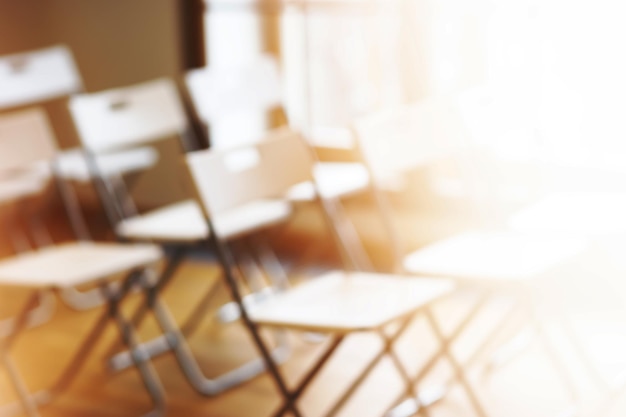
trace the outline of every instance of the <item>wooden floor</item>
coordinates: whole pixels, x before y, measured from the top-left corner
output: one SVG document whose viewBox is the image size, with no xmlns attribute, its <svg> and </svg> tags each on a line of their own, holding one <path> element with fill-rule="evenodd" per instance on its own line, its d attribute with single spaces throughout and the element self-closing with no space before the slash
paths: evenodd
<svg viewBox="0 0 626 417">
<path fill-rule="evenodd" d="M 600 260 L 578 265 L 575 273 L 559 277 L 556 287 L 560 297 L 577 307 L 574 312 L 575 329 L 594 363 L 606 378 L 613 377 L 626 367 L 626 317 L 620 309 L 625 292 L 618 274 L 610 274 Z M 481 365 L 473 367 L 469 377 L 492 416 L 556 416 L 568 403 L 568 397 L 539 343 L 533 344 L 513 361 L 486 376 Z M 42 410 L 45 416 L 138 416 L 149 409 L 150 405 L 137 375 L 132 370 L 115 374 L 106 369 L 104 354 L 116 335 L 110 328 L 72 386 L 53 403 Z M 169 416 L 218 416 L 222 417 L 269 416 L 280 405 L 280 398 L 270 378 L 265 375 L 214 398 L 201 397 L 186 383 L 172 355 L 165 355 L 154 361 L 167 393 Z M 33 391 L 50 385 L 69 359 L 74 348 L 89 330 L 101 311 L 73 312 L 60 303 L 53 321 L 24 334 L 13 349 L 15 360 Z M 349 338 L 302 398 L 300 405 L 306 416 L 321 416 L 349 383 L 351 379 L 380 348 L 380 341 L 375 335 L 361 334 Z M 201 329 L 191 339 L 191 344 L 207 375 L 214 376 L 255 355 L 255 351 L 244 330 L 239 324 L 223 325 L 208 316 Z M 341 412 L 341 416 L 381 416 L 402 390 L 402 384 L 390 361 L 384 360 Z M 196 257 L 184 265 L 164 296 L 177 319 L 183 320 L 207 287 L 218 277 L 218 269 L 209 257 Z M 601 408 L 605 398 L 575 357 L 574 351 L 553 323 L 546 320 L 547 327 L 556 329 L 551 336 L 573 376 L 581 393 L 580 405 L 584 415 L 626 416 L 626 390 L 607 411 Z M 418 319 L 395 349 L 413 374 L 438 347 L 424 319 Z M 462 361 L 467 359 L 481 338 L 508 309 L 510 300 L 498 297 L 485 309 L 468 333 L 454 346 L 454 354 Z M 295 383 L 324 347 L 324 342 L 312 343 L 298 333 L 291 336 L 293 350 L 291 359 L 280 368 L 291 384 Z M 437 303 L 435 311 L 447 331 L 453 328 L 470 306 L 476 295 L 468 291 Z M 456 385 L 445 400 L 432 407 L 427 415 L 437 417 L 475 416 L 462 390 Z M 288 261 L 309 245 L 319 245 L 318 236 L 286 234 L 281 242 L 283 260 Z M 450 366 L 443 361 L 419 387 L 426 388 L 447 380 L 452 374 Z M 1 308 L 5 315 L 18 308 L 25 295 L 17 291 L 2 291 Z M 441 227 L 435 231 L 430 218 L 425 218 L 420 236 L 434 237 L 447 234 L 453 228 L 450 221 L 439 221 Z M 0 377 L 0 400 L 3 404 L 16 398 L 5 376 Z M 295 219 L 296 229 L 316 228 L 313 216 L 306 214 Z M 147 323 L 140 333 L 144 339 L 156 334 L 155 323 Z M 318 269 L 325 269 L 331 262 L 322 254 Z M 512 327 L 494 345 L 498 345 L 516 332 Z M 133 297 L 124 309 L 131 310 L 138 297 Z M 299 274 L 313 273 L 313 269 L 308 267 Z M 375 227 L 360 227 L 375 234 Z M 366 215 L 356 217 L 367 223 Z"/>
</svg>

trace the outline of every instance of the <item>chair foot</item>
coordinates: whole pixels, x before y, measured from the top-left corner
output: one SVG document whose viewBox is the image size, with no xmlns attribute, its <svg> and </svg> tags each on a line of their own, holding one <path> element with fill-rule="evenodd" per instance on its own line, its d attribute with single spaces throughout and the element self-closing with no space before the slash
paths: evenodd
<svg viewBox="0 0 626 417">
<path fill-rule="evenodd" d="M 230 371 L 215 378 L 206 378 L 192 354 L 180 341 L 179 336 L 172 334 L 167 334 L 151 340 L 138 346 L 140 358 L 147 360 L 173 350 L 183 372 L 190 383 L 199 393 L 208 396 L 215 396 L 222 392 L 246 382 L 266 371 L 265 365 L 261 358 L 254 359 Z M 134 366 L 130 351 L 124 351 L 112 357 L 109 361 L 109 367 L 114 371 L 120 371 Z M 277 364 L 283 363 L 290 357 L 291 351 L 287 343 L 283 343 L 272 351 L 272 357 Z"/>
<path fill-rule="evenodd" d="M 51 391 L 47 390 L 43 390 L 30 394 L 30 400 L 38 407 L 44 406 L 51 403 L 54 397 Z M 0 417 L 11 417 L 16 415 L 20 415 L 24 413 L 24 408 L 20 402 L 14 402 L 0 406 Z"/>
<path fill-rule="evenodd" d="M 39 306 L 29 311 L 26 326 L 28 328 L 36 327 L 49 321 L 53 316 L 56 306 L 56 298 L 52 292 L 44 292 L 39 295 Z M 16 319 L 14 318 L 8 318 L 0 321 L 0 338 L 3 338 L 7 337 L 14 332 Z"/>
<path fill-rule="evenodd" d="M 239 320 L 241 317 L 241 312 L 236 302 L 227 302 L 218 309 L 216 316 L 219 322 L 225 324 L 232 323 Z M 253 304 L 270 296 L 276 292 L 272 287 L 266 287 L 259 291 L 248 295 L 243 298 L 244 304 L 249 309 Z"/>
<path fill-rule="evenodd" d="M 422 409 L 430 406 L 442 400 L 446 396 L 450 389 L 450 387 L 446 385 L 439 385 L 420 390 L 417 396 L 407 399 L 396 406 L 385 414 L 385 417 L 409 417 L 415 415 Z"/>
<path fill-rule="evenodd" d="M 167 335 L 163 335 L 143 343 L 137 348 L 141 357 L 149 359 L 162 355 L 172 350 L 171 345 L 172 341 L 168 341 Z M 117 372 L 134 366 L 130 351 L 126 350 L 111 357 L 108 361 L 108 365 L 111 371 Z"/>
<path fill-rule="evenodd" d="M 525 331 L 522 331 L 515 336 L 509 341 L 500 347 L 492 354 L 483 368 L 482 375 L 486 377 L 514 360 L 530 348 L 534 340 L 534 334 L 529 328 Z"/>
<path fill-rule="evenodd" d="M 206 396 L 215 396 L 223 392 L 240 385 L 255 378 L 267 370 L 266 365 L 262 358 L 256 358 L 216 378 L 208 379 L 199 374 L 193 378 L 189 377 L 191 383 L 197 391 Z M 290 348 L 283 346 L 274 349 L 271 353 L 272 358 L 276 364 L 282 364 L 290 357 L 291 353 Z"/>
</svg>

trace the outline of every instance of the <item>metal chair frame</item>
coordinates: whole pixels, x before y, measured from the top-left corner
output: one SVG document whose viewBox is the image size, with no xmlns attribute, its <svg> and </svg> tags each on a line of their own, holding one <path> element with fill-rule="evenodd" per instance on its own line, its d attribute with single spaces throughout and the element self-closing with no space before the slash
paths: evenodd
<svg viewBox="0 0 626 417">
<path fill-rule="evenodd" d="M 59 394 L 69 387 L 89 356 L 110 321 L 115 323 L 123 343 L 130 347 L 136 347 L 138 343 L 134 330 L 121 313 L 119 306 L 128 295 L 131 288 L 139 286 L 148 292 L 148 285 L 141 282 L 147 263 L 129 271 L 119 286 L 109 280 L 102 280 L 98 289 L 107 304 L 106 309 L 84 340 L 68 365 L 51 388 L 30 394 L 25 383 L 10 355 L 10 351 L 19 336 L 26 330 L 41 324 L 41 320 L 36 313 L 36 305 L 40 300 L 62 298 L 66 287 L 62 285 L 48 284 L 39 287 L 25 286 L 31 293 L 16 317 L 2 322 L 2 331 L 0 343 L 0 361 L 8 373 L 10 380 L 19 398 L 19 402 L 0 407 L 0 414 L 13 415 L 21 410 L 31 417 L 39 416 L 38 407 L 48 404 Z M 22 111 L 22 117 L 30 123 L 38 123 L 33 129 L 43 129 L 47 131 L 26 131 L 21 133 L 32 135 L 33 146 L 39 145 L 46 150 L 34 150 L 39 154 L 31 156 L 49 162 L 54 180 L 62 199 L 64 209 L 74 234 L 83 239 L 81 232 L 85 226 L 85 221 L 80 212 L 75 196 L 72 191 L 58 174 L 58 166 L 52 154 L 56 153 L 55 143 L 44 114 L 39 110 Z M 159 416 L 165 413 L 165 399 L 161 383 L 148 358 L 134 355 L 133 364 L 139 371 L 142 381 L 153 404 L 153 409 L 145 416 Z M 34 152 L 31 148 L 26 152 Z M 18 153 L 24 151 L 18 148 Z M 10 140 L 16 138 L 6 137 Z"/>
<path fill-rule="evenodd" d="M 131 323 L 139 328 L 150 311 L 154 312 L 163 334 L 140 345 L 143 354 L 149 357 L 155 357 L 164 353 L 173 352 L 179 366 L 187 380 L 196 391 L 207 396 L 213 396 L 249 380 L 265 371 L 265 367 L 261 360 L 254 359 L 234 369 L 216 377 L 208 378 L 204 373 L 187 341 L 198 329 L 201 319 L 211 306 L 211 302 L 218 292 L 220 281 L 209 286 L 201 300 L 181 326 L 179 327 L 164 303 L 148 302 L 138 307 L 131 316 Z M 101 200 L 106 208 L 112 225 L 129 215 L 135 213 L 130 194 L 123 181 L 118 181 L 115 190 L 103 176 L 96 157 L 99 153 L 86 145 L 84 150 L 91 175 L 95 182 Z M 171 283 L 179 268 L 191 250 L 195 248 L 205 249 L 205 239 L 200 241 L 174 242 L 153 239 L 150 241 L 173 248 L 172 254 L 168 259 L 165 267 L 155 286 L 150 290 L 154 298 Z M 112 370 L 120 371 L 132 365 L 132 351 L 127 350 L 118 352 L 119 344 L 113 344 L 108 350 L 111 357 L 109 364 Z M 289 356 L 290 350 L 286 339 L 279 332 L 277 336 L 277 346 L 274 351 L 275 359 L 282 362 Z M 181 146 L 185 151 L 184 135 L 191 132 L 178 132 L 181 139 Z"/>
<path fill-rule="evenodd" d="M 224 113 L 239 111 L 241 108 L 262 111 L 276 110 L 285 127 L 289 125 L 289 119 L 282 102 L 281 91 L 281 81 L 277 63 L 273 57 L 263 53 L 255 61 L 235 67 L 228 74 L 228 83 L 218 83 L 218 75 L 211 74 L 211 67 L 192 70 L 187 73 L 186 80 L 189 100 L 197 118 L 208 127 Z M 315 189 L 316 195 L 312 203 L 321 205 L 326 215 L 333 224 L 332 232 L 334 237 L 339 243 L 339 253 L 344 261 L 363 271 L 370 271 L 374 269 L 370 259 L 363 247 L 357 232 L 346 213 L 340 200 L 342 196 L 336 199 L 321 198 L 319 191 Z M 230 101 L 227 109 L 218 111 L 215 107 L 220 101 L 219 97 L 226 96 L 226 92 L 219 89 L 226 89 L 229 98 L 236 97 Z M 205 97 L 217 97 L 213 101 L 207 104 Z M 234 85 L 232 77 L 238 77 L 239 85 Z M 198 91 L 200 87 L 204 87 L 202 94 Z M 226 71 L 222 70 L 222 74 L 226 76 Z M 256 81 L 254 85 L 250 85 L 252 81 Z M 217 91 L 210 91 L 211 87 Z M 211 78 L 206 78 L 208 73 Z M 221 84 L 228 85 L 224 88 Z M 243 90 L 242 86 L 248 87 Z"/>
<path fill-rule="evenodd" d="M 38 62 L 45 59 L 56 58 L 62 64 L 64 75 L 72 81 L 60 89 L 56 87 L 53 92 L 40 91 L 32 97 L 9 100 L 1 105 L 2 109 L 9 108 L 22 108 L 26 106 L 33 106 L 41 104 L 49 100 L 65 99 L 73 94 L 84 91 L 83 81 L 71 52 L 67 47 L 60 45 L 51 47 L 0 57 L 7 64 L 12 65 L 17 75 L 27 70 L 32 61 Z M 98 305 L 103 301 L 99 291 L 81 292 L 73 288 L 63 290 L 61 298 L 65 304 L 76 310 L 87 310 Z M 44 236 L 49 234 L 44 225 L 37 223 L 30 223 L 29 227 L 34 236 Z M 88 228 L 84 227 L 79 236 L 86 239 L 90 239 Z"/>
<path fill-rule="evenodd" d="M 488 349 L 493 339 L 503 332 L 511 322 L 515 312 L 521 309 L 527 317 L 544 350 L 556 373 L 572 400 L 572 404 L 576 404 L 579 399 L 579 394 L 572 376 L 547 335 L 543 320 L 539 320 L 538 306 L 532 289 L 525 285 L 514 285 L 503 292 L 501 286 L 489 279 L 468 281 L 461 278 L 446 275 L 445 278 L 455 279 L 461 285 L 479 289 L 481 293 L 462 321 L 446 338 L 446 342 L 450 345 L 464 333 L 474 319 L 496 293 L 513 295 L 513 304 L 509 311 L 491 330 L 466 363 L 459 365 L 467 370 L 477 362 Z M 406 273 L 402 261 L 406 252 L 391 221 L 393 210 L 390 203 L 379 186 L 371 164 L 367 157 L 357 128 L 353 126 L 351 130 L 356 144 L 355 150 L 364 162 L 372 179 L 370 188 L 378 208 L 378 212 L 391 246 L 395 270 Z M 557 318 L 564 328 L 566 335 L 580 362 L 599 388 L 605 389 L 606 385 L 569 327 L 567 317 L 560 313 Z M 421 399 L 417 396 L 403 403 L 398 397 L 398 404 L 387 416 L 396 417 L 411 415 L 420 409 Z M 449 389 L 449 383 L 439 387 L 433 387 L 432 391 L 441 393 L 442 397 Z M 485 370 L 492 371 L 499 365 L 498 361 L 492 360 Z M 434 363 L 428 364 L 424 369 L 429 369 Z M 513 356 L 522 350 L 516 349 Z"/>
<path fill-rule="evenodd" d="M 383 339 L 383 348 L 365 367 L 338 399 L 333 403 L 331 409 L 324 415 L 331 416 L 336 415 L 379 362 L 385 357 L 389 357 L 406 385 L 401 397 L 413 397 L 418 383 L 424 378 L 434 363 L 441 355 L 446 357 L 456 372 L 454 377 L 462 386 L 477 414 L 482 417 L 487 416 L 481 403 L 466 377 L 464 371 L 449 350 L 450 340 L 444 336 L 435 318 L 429 311 L 429 304 L 393 321 L 397 326 L 391 335 L 386 334 L 386 326 L 372 330 Z M 330 334 L 327 348 L 320 356 L 317 361 L 305 374 L 294 388 L 290 389 L 282 376 L 266 342 L 260 332 L 260 325 L 254 322 L 247 311 L 247 307 L 236 279 L 234 271 L 235 264 L 232 255 L 217 233 L 210 233 L 211 246 L 216 249 L 223 271 L 223 275 L 232 297 L 239 307 L 242 320 L 253 338 L 275 383 L 283 398 L 283 404 L 274 415 L 281 416 L 289 412 L 298 417 L 302 415 L 296 403 L 299 398 L 313 381 L 325 364 L 350 332 Z M 393 350 L 393 344 L 405 331 L 419 313 L 424 314 L 441 347 L 437 354 L 426 368 L 415 377 L 411 377 L 399 358 Z M 206 194 L 199 190 L 201 186 L 197 185 L 199 200 L 204 202 L 203 206 L 207 223 L 211 231 L 215 230 L 211 220 Z M 332 227 L 334 223 L 327 223 L 327 227 Z M 284 326 L 288 330 L 290 326 Z M 430 404 L 424 404 L 425 408 Z"/>
</svg>

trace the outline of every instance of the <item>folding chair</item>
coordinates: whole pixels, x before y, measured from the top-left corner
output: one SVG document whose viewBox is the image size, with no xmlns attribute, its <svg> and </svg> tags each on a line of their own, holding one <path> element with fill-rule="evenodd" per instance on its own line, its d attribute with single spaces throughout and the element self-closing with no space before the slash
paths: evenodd
<svg viewBox="0 0 626 417">
<path fill-rule="evenodd" d="M 609 260 L 617 269 L 620 274 L 624 271 L 622 247 L 626 233 L 626 222 L 624 218 L 624 211 L 626 207 L 626 194 L 622 192 L 592 191 L 556 192 L 548 195 L 514 213 L 509 220 L 509 226 L 512 230 L 529 233 L 552 233 L 558 235 L 584 237 L 591 240 L 602 248 L 609 256 Z M 626 389 L 626 381 L 623 374 L 612 381 L 608 381 L 600 376 L 595 377 L 604 385 L 612 398 L 617 398 L 617 393 Z M 572 340 L 578 340 L 571 324 L 567 322 Z M 577 346 L 580 351 L 585 352 L 583 346 Z"/>
<path fill-rule="evenodd" d="M 447 344 L 427 307 L 437 299 L 451 292 L 454 288 L 452 281 L 371 273 L 334 271 L 307 281 L 250 306 L 243 302 L 244 291 L 239 284 L 231 255 L 225 246 L 218 229 L 213 228 L 212 221 L 220 212 L 257 198 L 270 198 L 283 195 L 288 188 L 300 182 L 311 181 L 311 168 L 314 163 L 313 155 L 301 136 L 293 131 L 285 128 L 269 132 L 264 140 L 253 145 L 243 146 L 234 149 L 199 151 L 188 154 L 187 161 L 198 197 L 202 203 L 207 223 L 211 229 L 211 243 L 217 250 L 232 297 L 238 304 L 242 312 L 242 318 L 264 358 L 268 368 L 285 402 L 275 415 L 283 415 L 289 412 L 296 416 L 301 416 L 297 401 L 344 339 L 351 334 L 368 331 L 379 332 L 384 341 L 384 348 L 364 369 L 345 392 L 333 403 L 327 415 L 336 414 L 383 357 L 390 357 L 407 386 L 402 396 L 413 396 L 416 382 L 410 377 L 393 349 L 393 344 L 410 324 L 416 313 L 423 312 L 442 343 L 442 353 L 450 359 L 458 377 L 478 414 L 485 415 L 481 405 L 447 348 Z M 327 349 L 293 389 L 288 388 L 274 360 L 260 331 L 262 327 L 328 333 L 330 338 Z M 250 155 L 250 163 L 243 167 L 231 164 L 242 155 Z M 390 323 L 399 325 L 391 337 L 382 331 Z"/>
<path fill-rule="evenodd" d="M 281 79 L 276 61 L 272 56 L 260 54 L 257 58 L 239 65 L 207 67 L 189 71 L 185 77 L 187 88 L 196 113 L 201 122 L 210 127 L 212 143 L 211 147 L 222 149 L 257 140 L 267 128 L 266 117 L 272 111 L 277 110 L 283 123 L 288 123 L 287 116 L 283 106 Z M 294 203 L 311 202 L 317 200 L 316 189 L 328 216 L 335 226 L 333 232 L 335 238 L 341 242 L 340 248 L 344 261 L 362 270 L 372 270 L 371 261 L 361 246 L 359 237 L 348 219 L 339 203 L 341 199 L 368 191 L 370 181 L 366 168 L 360 162 L 338 162 L 318 162 L 313 167 L 315 186 L 311 181 L 296 185 L 286 193 L 286 198 Z M 313 129 L 307 139 L 311 146 L 316 146 L 316 142 L 324 139 L 323 148 L 336 146 L 335 142 L 328 140 L 331 135 L 334 139 L 338 136 L 336 130 L 328 129 Z M 340 130 L 339 135 L 340 147 L 344 154 L 351 144 L 345 144 L 346 139 L 351 142 L 350 133 L 342 135 Z M 249 119 L 254 117 L 258 119 L 257 123 L 239 123 L 242 116 Z"/>
<path fill-rule="evenodd" d="M 20 254 L 0 261 L 0 286 L 20 288 L 31 292 L 21 312 L 16 316 L 14 325 L 8 334 L 3 335 L 0 345 L 0 360 L 19 398 L 19 404 L 9 404 L 1 409 L 7 412 L 15 412 L 18 406 L 28 416 L 39 416 L 38 408 L 51 402 L 55 397 L 70 385 L 103 334 L 109 321 L 114 323 L 124 344 L 132 349 L 138 342 L 132 327 L 123 316 L 119 307 L 131 288 L 141 282 L 145 269 L 152 266 L 161 259 L 161 251 L 157 246 L 146 244 L 129 245 L 77 241 L 58 244 Z M 10 350 L 29 323 L 32 309 L 42 293 L 60 294 L 65 288 L 98 287 L 107 305 L 101 317 L 91 329 L 70 363 L 50 389 L 32 393 L 28 392 L 27 386 L 10 354 Z M 56 172 L 55 162 L 56 150 L 54 137 L 45 115 L 41 109 L 33 109 L 0 115 L 0 158 L 18 164 L 46 161 L 51 164 L 52 172 Z M 149 361 L 139 356 L 133 356 L 133 362 L 153 403 L 153 410 L 146 415 L 155 416 L 164 414 L 164 393 L 158 377 Z M 85 220 L 74 218 L 78 213 L 73 195 L 60 179 L 57 184 L 72 225 Z M 117 289 L 112 286 L 113 281 L 118 281 L 121 274 L 125 275 Z"/>
<path fill-rule="evenodd" d="M 42 106 L 48 114 L 57 137 L 66 149 L 60 152 L 58 159 L 58 173 L 62 178 L 84 184 L 90 184 L 91 180 L 87 163 L 78 145 L 75 131 L 66 107 L 68 97 L 83 90 L 83 83 L 77 66 L 71 52 L 66 46 L 59 45 L 46 48 L 0 57 L 0 111 L 19 109 L 34 105 Z M 38 163 L 31 166 L 21 167 L 9 177 L 0 179 L 0 202 L 7 198 L 13 199 L 41 189 L 51 175 L 45 164 Z M 153 165 L 156 161 L 156 153 L 149 147 L 116 154 L 107 155 L 100 163 L 103 174 L 103 181 L 115 181 L 119 175 L 143 170 Z M 68 288 L 63 294 L 64 301 L 74 309 L 90 309 L 101 302 L 100 292 L 78 293 L 72 288 Z M 39 228 L 33 231 L 37 236 L 46 235 L 46 231 Z M 90 236 L 86 227 L 82 232 L 86 239 Z"/>
<path fill-rule="evenodd" d="M 576 398 L 577 393 L 571 377 L 557 352 L 551 344 L 539 315 L 534 284 L 549 278 L 581 257 L 590 249 L 586 239 L 558 237 L 548 234 L 526 234 L 494 229 L 470 231 L 435 242 L 406 255 L 392 221 L 393 217 L 391 206 L 381 191 L 382 186 L 376 188 L 378 202 L 397 263 L 403 271 L 418 275 L 440 276 L 453 279 L 460 285 L 481 290 L 482 295 L 458 327 L 452 330 L 450 344 L 460 336 L 493 295 L 500 294 L 510 296 L 516 301 L 513 308 L 493 330 L 464 367 L 469 366 L 484 353 L 490 342 L 505 329 L 513 314 L 521 309 L 526 313 L 566 389 Z M 430 158 L 437 157 L 463 147 L 463 127 L 452 100 L 444 97 L 425 100 L 397 111 L 374 115 L 355 121 L 353 129 L 376 185 L 383 184 L 390 179 L 422 164 Z M 419 408 L 419 399 L 398 406 L 398 415 L 410 414 Z M 587 358 L 581 355 L 580 359 L 591 373 Z"/>
<path fill-rule="evenodd" d="M 88 157 L 94 178 L 100 176 L 98 158 L 121 149 L 130 149 L 134 146 L 149 146 L 170 137 L 184 138 L 188 133 L 187 119 L 177 89 L 171 80 L 163 78 L 131 86 L 90 94 L 75 95 L 70 102 L 70 108 Z M 148 241 L 172 248 L 172 255 L 155 291 L 159 292 L 166 287 L 187 255 L 195 248 L 202 248 L 209 235 L 200 206 L 191 198 L 139 213 L 125 184 L 121 182 L 115 190 L 105 190 L 101 200 L 113 201 L 117 223 L 114 231 L 120 239 L 134 241 Z M 220 287 L 215 284 L 210 287 L 180 329 L 163 306 L 160 310 L 170 329 L 166 334 L 142 345 L 145 354 L 153 356 L 174 350 L 180 366 L 188 380 L 196 390 L 205 395 L 214 395 L 250 379 L 264 371 L 264 364 L 259 358 L 215 378 L 206 378 L 184 339 L 195 332 Z M 231 241 L 253 234 L 282 223 L 290 218 L 292 210 L 290 203 L 280 199 L 264 199 L 255 201 L 221 214 L 214 220 L 220 233 Z M 118 370 L 132 365 L 128 351 L 112 357 L 111 366 Z M 281 360 L 287 357 L 289 351 L 286 341 L 277 334 L 279 341 L 274 355 Z M 170 186 L 178 189 L 185 179 L 174 170 L 169 173 Z M 136 311 L 132 322 L 139 326 L 148 310 L 144 307 Z"/>
<path fill-rule="evenodd" d="M 20 215 L 28 198 L 40 194 L 46 187 L 49 181 L 49 176 L 45 169 L 33 169 L 29 163 L 27 167 L 22 164 L 24 159 L 17 158 L 12 153 L 6 152 L 0 155 L 0 206 L 13 206 L 15 214 L 10 216 L 14 221 L 9 221 L 5 228 L 5 236 L 9 239 L 14 252 L 18 253 L 32 250 L 32 246 L 24 230 L 20 229 L 21 220 L 25 219 Z M 44 323 L 49 320 L 54 312 L 56 298 L 49 292 L 40 292 L 39 304 L 29 311 L 26 326 L 34 327 Z M 50 236 L 41 233 L 40 219 L 28 219 L 31 226 L 35 223 L 38 227 L 32 227 L 33 236 L 38 245 L 50 243 Z M 14 134 L 13 130 L 19 130 L 20 126 L 15 127 L 15 123 L 11 117 L 3 121 L 0 126 L 4 130 L 0 133 L 7 141 L 13 139 L 9 135 Z M 5 337 L 14 331 L 16 323 L 16 317 L 0 320 L 0 337 Z M 32 162 L 29 158 L 26 162 Z"/>
</svg>

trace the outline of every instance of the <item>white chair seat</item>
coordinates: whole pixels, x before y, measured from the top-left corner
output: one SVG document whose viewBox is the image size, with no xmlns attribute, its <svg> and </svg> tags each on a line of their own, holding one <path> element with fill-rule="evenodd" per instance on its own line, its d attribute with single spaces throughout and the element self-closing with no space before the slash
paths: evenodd
<svg viewBox="0 0 626 417">
<path fill-rule="evenodd" d="M 97 156 L 97 166 L 100 175 L 106 178 L 116 175 L 121 175 L 129 173 L 141 171 L 152 167 L 158 160 L 158 155 L 157 151 L 150 147 L 141 147 Z M 85 183 L 91 179 L 90 171 L 86 159 L 81 149 L 72 149 L 61 153 L 58 160 L 60 175 L 64 178 Z"/>
<path fill-rule="evenodd" d="M 511 217 L 509 224 L 513 230 L 522 231 L 536 231 L 566 233 L 588 236 L 611 236 L 626 235 L 626 193 L 594 192 L 572 192 L 570 193 L 560 193 L 549 196 L 519 211 Z"/>
<path fill-rule="evenodd" d="M 0 203 L 4 203 L 17 200 L 41 192 L 47 183 L 47 177 L 38 170 L 34 169 L 21 171 L 12 175 L 0 178 Z"/>
<path fill-rule="evenodd" d="M 345 163 L 323 162 L 315 164 L 313 172 L 321 197 L 325 199 L 330 199 L 344 197 L 357 193 L 367 188 L 370 180 L 368 171 L 363 164 L 357 163 Z M 315 197 L 315 189 L 312 183 L 306 182 L 292 187 L 287 194 L 288 199 L 292 201 L 312 201 Z"/>
<path fill-rule="evenodd" d="M 91 283 L 136 268 L 146 266 L 157 261 L 161 258 L 161 252 L 158 247 L 146 244 L 128 245 L 104 243 L 89 243 L 73 242 L 19 255 L 0 262 L 0 283 L 8 286 L 68 288 Z"/>
<path fill-rule="evenodd" d="M 585 239 L 562 238 L 551 236 L 496 232 L 469 232 L 434 243 L 412 253 L 404 259 L 404 268 L 410 273 L 441 276 L 459 279 L 514 281 L 534 278 L 561 265 L 587 250 L 588 244 Z"/>
<path fill-rule="evenodd" d="M 208 237 L 208 228 L 202 210 L 195 201 L 188 200 L 145 213 L 122 221 L 117 228 L 117 233 L 121 236 L 135 240 L 147 240 L 181 242 L 189 242 L 201 240 Z M 292 209 L 289 203 L 281 200 L 258 200 L 221 214 L 214 219 L 214 223 L 219 235 L 225 238 L 230 238 L 275 224 L 286 220 L 291 214 Z"/>
<path fill-rule="evenodd" d="M 322 332 L 346 332 L 358 330 L 371 330 L 411 313 L 454 289 L 453 281 L 442 279 L 414 278 L 391 275 L 367 273 L 347 273 L 335 271 L 306 282 L 294 288 L 275 295 L 262 302 L 251 305 L 250 316 L 253 321 L 264 325 L 286 327 L 300 330 Z"/>
</svg>

